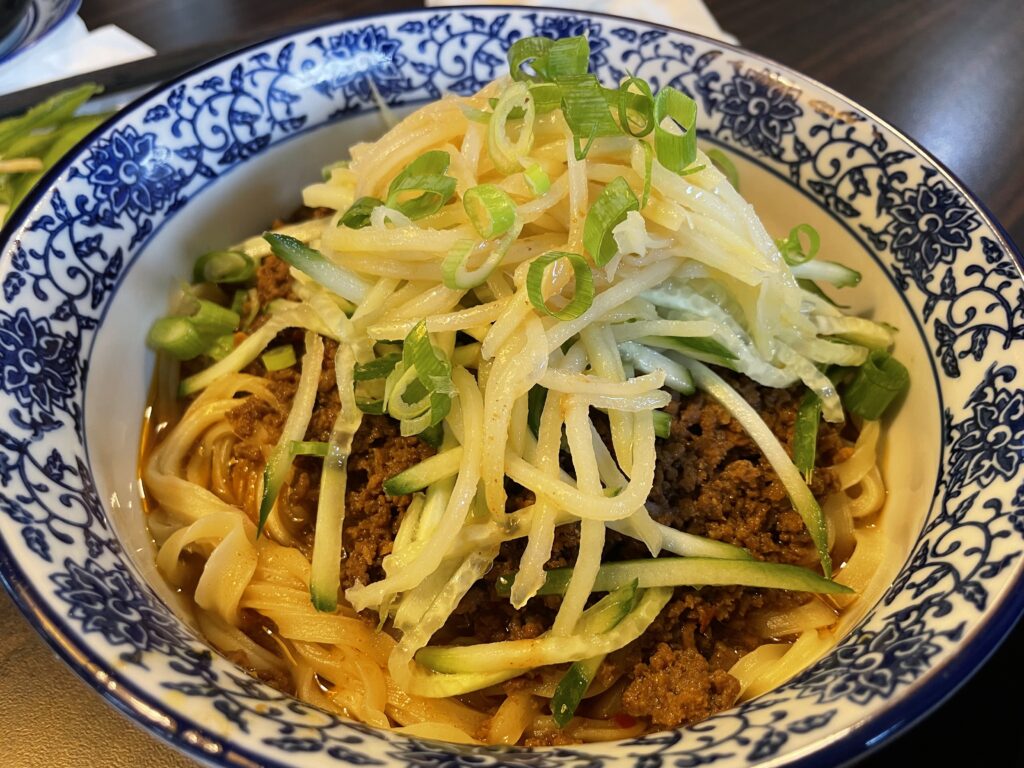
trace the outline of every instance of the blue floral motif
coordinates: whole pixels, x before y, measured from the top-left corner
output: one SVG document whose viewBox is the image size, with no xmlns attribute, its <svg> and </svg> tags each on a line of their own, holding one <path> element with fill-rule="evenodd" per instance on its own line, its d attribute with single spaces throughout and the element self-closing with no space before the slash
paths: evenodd
<svg viewBox="0 0 1024 768">
<path fill-rule="evenodd" d="M 157 144 L 155 134 L 148 132 L 140 135 L 133 126 L 129 126 L 119 131 L 115 130 L 109 138 L 98 141 L 85 161 L 90 182 L 98 199 L 108 203 L 115 215 L 127 210 L 152 214 L 171 200 L 183 183 L 182 177 L 169 162 L 170 150 Z"/>
<path fill-rule="evenodd" d="M 930 273 L 941 263 L 951 263 L 958 252 L 966 250 L 971 246 L 970 233 L 981 225 L 975 211 L 967 205 L 962 196 L 941 180 L 898 191 L 899 202 L 890 208 L 892 218 L 884 231 L 891 237 L 891 246 L 898 260 L 902 262 L 914 273 Z"/>
<path fill-rule="evenodd" d="M 170 653 L 174 647 L 181 644 L 183 636 L 179 624 L 164 611 L 154 608 L 151 597 L 140 592 L 136 582 L 122 566 L 106 571 L 93 560 L 87 560 L 83 567 L 68 558 L 64 563 L 65 571 L 51 576 L 57 587 L 56 594 L 70 605 L 69 617 L 81 621 L 84 632 L 99 632 L 113 646 L 129 645 L 138 653 L 153 652 Z"/>
<path fill-rule="evenodd" d="M 178 82 L 141 108 L 127 112 L 69 168 L 67 184 L 50 192 L 17 235 L 2 282 L 5 305 L 0 311 L 0 389 L 6 420 L 0 426 L 0 511 L 7 548 L 48 575 L 50 593 L 67 605 L 68 629 L 88 636 L 83 648 L 108 663 L 107 643 L 121 662 L 149 667 L 163 689 L 210 702 L 210 715 L 227 719 L 239 735 L 229 746 L 251 749 L 276 766 L 301 753 L 321 762 L 467 768 L 602 768 L 608 756 L 584 750 L 454 749 L 353 724 L 294 700 L 236 670 L 192 638 L 124 564 L 84 454 L 83 391 L 87 352 L 123 276 L 156 229 L 219 175 L 299 132 L 374 106 L 377 97 L 401 106 L 448 92 L 471 94 L 502 71 L 508 46 L 525 34 L 589 36 L 592 69 L 608 83 L 631 71 L 660 88 L 671 84 L 700 100 L 700 133 L 736 148 L 783 175 L 868 242 L 925 324 L 924 337 L 941 365 L 940 387 L 947 396 L 941 479 L 925 529 L 886 597 L 840 648 L 786 687 L 687 729 L 645 735 L 615 748 L 616 757 L 646 768 L 749 764 L 789 754 L 877 701 L 894 699 L 957 648 L 966 625 L 980 616 L 1011 573 L 1016 580 L 1024 531 L 1024 483 L 1012 485 L 1024 470 L 1024 403 L 1018 365 L 1007 365 L 1024 340 L 1024 291 L 1013 255 L 955 185 L 861 114 L 789 85 L 785 74 L 708 42 L 623 20 L 614 25 L 579 14 L 479 9 L 424 12 L 340 24 L 266 44 Z M 976 385 L 968 401 L 949 402 L 950 380 L 960 377 Z"/>
<path fill-rule="evenodd" d="M 0 310 L 0 390 L 14 395 L 21 407 L 36 408 L 48 414 L 52 414 L 55 408 L 65 408 L 68 398 L 73 395 L 77 366 L 78 344 L 74 336 L 55 333 L 46 317 L 33 319 L 25 308 L 19 308 L 12 316 Z"/>
<path fill-rule="evenodd" d="M 719 95 L 714 104 L 715 109 L 723 114 L 722 126 L 728 129 L 739 143 L 771 157 L 778 158 L 783 154 L 782 143 L 785 136 L 795 132 L 795 121 L 803 112 L 796 102 L 799 91 L 783 86 L 766 71 L 760 73 L 749 71 L 743 73 L 737 72 L 730 81 L 723 84 Z"/>
<path fill-rule="evenodd" d="M 405 91 L 409 86 L 409 79 L 402 73 L 406 60 L 399 52 L 402 43 L 397 39 L 390 37 L 386 28 L 380 25 L 370 25 L 361 29 L 349 30 L 327 37 L 326 42 L 318 36 L 310 43 L 321 50 L 325 61 L 317 66 L 310 62 L 306 65 L 316 76 L 317 84 L 327 95 L 340 90 L 347 98 L 368 101 L 374 99 L 374 91 L 386 100 Z"/>
<path fill-rule="evenodd" d="M 1024 460 L 1024 389 L 1009 390 L 1000 388 L 987 392 L 976 392 L 969 402 L 973 412 L 958 428 L 959 434 L 950 449 L 957 457 L 952 470 L 961 484 L 986 487 L 997 479 L 1014 480 Z"/>
<path fill-rule="evenodd" d="M 855 642 L 844 643 L 833 653 L 800 678 L 801 696 L 816 696 L 821 702 L 833 702 L 846 699 L 865 705 L 877 698 L 886 699 L 892 696 L 899 687 L 913 682 L 929 668 L 929 660 L 942 649 L 935 641 L 935 634 L 918 622 L 905 627 L 887 626 L 879 632 L 862 632 Z"/>
</svg>

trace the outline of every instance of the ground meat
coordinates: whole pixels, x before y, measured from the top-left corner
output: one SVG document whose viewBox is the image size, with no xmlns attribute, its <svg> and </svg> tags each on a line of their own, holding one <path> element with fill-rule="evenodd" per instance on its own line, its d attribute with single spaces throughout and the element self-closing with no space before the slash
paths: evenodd
<svg viewBox="0 0 1024 768">
<path fill-rule="evenodd" d="M 692 648 L 675 649 L 664 643 L 660 643 L 648 662 L 637 664 L 633 670 L 632 680 L 623 693 L 622 700 L 624 710 L 630 715 L 648 717 L 654 726 L 672 727 L 701 720 L 734 704 L 739 692 L 739 683 L 723 670 L 711 670 L 706 659 Z"/>
<path fill-rule="evenodd" d="M 670 436 L 657 442 L 658 457 L 650 508 L 658 521 L 681 530 L 743 546 L 756 557 L 768 561 L 812 565 L 818 559 L 802 520 L 792 507 L 782 485 L 761 452 L 724 408 L 701 393 L 674 400 L 667 409 L 672 416 Z M 738 658 L 764 641 L 744 628 L 751 611 L 798 605 L 805 595 L 740 587 L 679 588 L 644 636 L 606 659 L 598 675 L 609 683 L 618 680 L 622 711 L 658 727 L 691 723 L 733 705 L 739 684 L 726 672 Z M 411 498 L 385 496 L 382 481 L 428 457 L 434 450 L 417 438 L 401 437 L 396 422 L 385 417 L 364 416 L 349 461 L 341 587 L 381 579 L 383 563 Z M 496 593 L 493 582 L 517 569 L 526 541 L 505 542 L 490 572 L 469 591 L 434 642 L 486 642 L 537 637 L 551 626 L 559 606 L 559 597 L 535 598 L 518 611 Z M 239 438 L 232 459 L 240 481 L 260 470 L 269 449 L 278 438 L 299 379 L 298 367 L 268 375 L 257 361 L 247 370 L 268 379 L 278 407 L 251 397 L 227 416 Z M 279 506 L 284 522 L 309 552 L 318 497 L 321 460 L 299 456 Z M 731 383 L 760 414 L 782 443 L 791 449 L 799 392 L 767 389 L 726 373 Z M 335 386 L 334 344 L 328 341 L 315 406 L 305 440 L 328 440 L 340 406 Z M 290 296 L 287 265 L 270 256 L 260 266 L 256 285 L 261 303 Z M 573 565 L 579 546 L 578 525 L 557 527 L 548 569 Z M 822 422 L 818 442 L 819 464 L 828 465 L 844 458 L 848 443 L 835 427 Z M 648 556 L 642 543 L 608 531 L 603 560 L 621 560 Z M 835 480 L 827 470 L 816 470 L 811 490 L 820 498 L 835 488 Z M 532 504 L 532 493 L 508 481 L 509 510 Z M 276 342 L 301 344 L 301 333 L 283 334 Z M 607 421 L 595 418 L 599 433 L 610 443 Z M 504 684 L 509 692 L 523 687 L 522 678 Z"/>
</svg>

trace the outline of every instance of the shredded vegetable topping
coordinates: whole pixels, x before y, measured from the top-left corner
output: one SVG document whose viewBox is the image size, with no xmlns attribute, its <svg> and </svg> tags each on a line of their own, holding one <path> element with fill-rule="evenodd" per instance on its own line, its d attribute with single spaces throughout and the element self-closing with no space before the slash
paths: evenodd
<svg viewBox="0 0 1024 768">
<path fill-rule="evenodd" d="M 317 612 L 338 610 L 347 462 L 363 413 L 387 414 L 438 452 L 386 481 L 385 494 L 413 497 L 382 566 L 383 576 L 345 590 L 343 604 L 376 614 L 397 636 L 386 667 L 405 691 L 430 698 L 476 691 L 545 665 L 570 664 L 553 693 L 552 712 L 559 727 L 567 725 L 606 656 L 640 636 L 657 617 L 676 586 L 748 585 L 846 597 L 851 591 L 833 577 L 829 519 L 809 488 L 820 419 L 839 423 L 849 414 L 876 421 L 908 386 L 907 372 L 889 353 L 894 335 L 885 325 L 845 315 L 816 285 L 853 286 L 861 276 L 842 264 L 817 258 L 830 249 L 811 225 L 800 224 L 776 241 L 738 193 L 737 169 L 719 149 L 705 154 L 697 145 L 697 104 L 681 91 L 630 77 L 608 86 L 588 72 L 590 50 L 585 38 L 516 40 L 508 52 L 510 75 L 469 98 L 446 98 L 413 114 L 372 145 L 358 145 L 306 195 L 335 213 L 326 219 L 201 257 L 194 270 L 197 282 L 237 285 L 270 251 L 290 267 L 295 294 L 262 307 L 258 324 L 243 319 L 244 293 L 235 312 L 201 301 L 156 323 L 149 344 L 182 360 L 206 354 L 215 363 L 182 381 L 181 394 L 193 396 L 260 359 L 269 372 L 298 367 L 297 390 L 279 439 L 267 456 L 255 532 L 274 536 L 274 507 L 296 455 L 324 462 L 308 586 Z M 739 548 L 656 523 L 649 500 L 656 475 L 656 441 L 670 437 L 674 424 L 666 406 L 698 390 L 719 403 L 760 449 L 805 525 L 818 560 L 816 569 L 759 562 Z M 472 585 L 488 571 L 503 542 L 526 539 L 518 571 L 497 586 L 517 608 L 539 595 L 562 596 L 554 624 L 534 639 L 449 647 L 429 644 Z M 780 441 L 722 370 L 774 389 L 799 385 L 805 392 L 791 447 Z M 335 376 L 341 409 L 326 443 L 305 438 L 325 358 L 324 339 L 336 343 Z M 546 571 L 556 527 L 579 525 L 579 550 L 573 567 Z M 637 539 L 652 553 L 646 560 L 606 563 L 602 558 L 607 530 Z M 522 510 L 505 509 L 508 482 L 531 491 L 536 503 Z M 304 352 L 274 339 L 290 328 L 305 331 Z"/>
</svg>

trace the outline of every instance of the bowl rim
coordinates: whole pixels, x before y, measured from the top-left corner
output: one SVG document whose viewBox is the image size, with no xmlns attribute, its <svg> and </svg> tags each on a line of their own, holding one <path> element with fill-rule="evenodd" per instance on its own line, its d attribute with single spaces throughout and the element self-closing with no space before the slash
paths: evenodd
<svg viewBox="0 0 1024 768">
<path fill-rule="evenodd" d="M 44 26 L 41 32 L 25 44 L 25 37 L 15 41 L 15 45 L 4 53 L 0 53 L 0 66 L 9 65 L 44 40 L 54 31 L 65 24 L 77 13 L 81 6 L 83 0 L 68 0 L 67 4 L 63 11 Z M 29 5 L 38 7 L 38 0 L 29 0 Z M 11 33 L 17 30 L 16 24 Z M 27 31 L 31 33 L 31 29 Z"/>
<path fill-rule="evenodd" d="M 357 14 L 290 27 L 280 32 L 213 57 L 157 85 L 127 103 L 87 135 L 45 173 L 0 230 L 0 244 L 6 246 L 25 223 L 29 213 L 52 188 L 53 183 L 113 123 L 208 68 L 284 39 L 336 25 L 376 19 L 478 9 L 493 11 L 540 11 L 586 18 L 617 20 L 694 38 L 767 65 L 795 81 L 810 84 L 906 142 L 920 158 L 928 162 L 975 209 L 997 237 L 1024 282 L 1024 253 L 992 212 L 953 171 L 906 132 L 827 85 L 769 57 L 717 38 L 655 22 L 602 12 L 552 6 L 540 8 L 476 3 L 470 5 L 438 6 Z M 0 536 L 0 583 L 32 627 L 68 667 L 123 716 L 174 748 L 206 764 L 229 765 L 226 756 L 235 755 L 267 768 L 288 768 L 288 764 L 241 746 L 183 715 L 134 686 L 131 679 L 99 658 L 86 643 L 78 643 L 63 631 L 64 616 L 48 607 L 4 540 Z M 902 695 L 883 702 L 857 724 L 800 753 L 782 755 L 780 765 L 804 768 L 820 768 L 851 764 L 907 731 L 948 699 L 976 673 L 995 652 L 1024 615 L 1024 568 L 1001 596 L 987 607 L 955 653 L 927 671 L 925 679 Z M 82 0 L 71 0 L 69 7 L 76 11 Z M 494 754 L 494 748 L 480 748 Z"/>
</svg>

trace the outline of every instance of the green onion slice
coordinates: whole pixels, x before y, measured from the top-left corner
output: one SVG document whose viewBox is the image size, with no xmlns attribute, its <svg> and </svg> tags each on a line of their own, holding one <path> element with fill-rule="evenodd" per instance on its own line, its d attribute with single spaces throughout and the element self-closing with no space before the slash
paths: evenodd
<svg viewBox="0 0 1024 768">
<path fill-rule="evenodd" d="M 534 195 L 539 196 L 543 195 L 550 189 L 551 183 L 550 179 L 548 175 L 539 164 L 534 163 L 527 166 L 523 173 L 527 184 Z"/>
<path fill-rule="evenodd" d="M 717 169 L 724 174 L 732 187 L 739 192 L 739 173 L 732 161 L 724 152 L 716 148 L 711 148 L 706 153 L 708 158 Z"/>
<path fill-rule="evenodd" d="M 360 229 L 369 225 L 371 221 L 371 214 L 374 209 L 384 204 L 383 201 L 373 197 L 365 196 L 356 200 L 346 211 L 342 216 L 338 225 L 354 229 Z"/>
<path fill-rule="evenodd" d="M 297 363 L 297 359 L 294 348 L 290 345 L 283 345 L 281 346 L 269 349 L 261 355 L 261 360 L 269 373 L 293 367 Z"/>
<path fill-rule="evenodd" d="M 507 56 L 510 74 L 514 81 L 521 82 L 540 82 L 547 79 L 547 55 L 553 43 L 552 39 L 538 36 L 521 38 L 513 43 L 508 50 Z M 528 65 L 533 70 L 533 74 L 524 69 L 524 65 Z"/>
<path fill-rule="evenodd" d="M 442 150 L 433 150 L 425 153 L 413 161 L 395 177 L 388 189 L 387 202 L 388 207 L 392 208 L 415 220 L 434 214 L 455 195 L 456 180 L 452 177 L 445 175 L 450 163 L 450 154 Z"/>
<path fill-rule="evenodd" d="M 196 302 L 196 308 L 188 318 L 200 334 L 209 342 L 216 338 L 234 331 L 238 328 L 241 319 L 239 314 L 214 302 L 198 298 Z"/>
<path fill-rule="evenodd" d="M 640 138 L 650 133 L 655 128 L 654 109 L 654 97 L 649 84 L 644 79 L 631 76 L 622 81 L 617 92 L 617 104 L 620 126 L 623 131 L 634 137 Z"/>
<path fill-rule="evenodd" d="M 399 411 L 403 435 L 418 434 L 427 428 L 437 424 L 449 414 L 454 388 L 451 378 L 451 365 L 447 358 L 431 344 L 425 321 L 421 321 L 407 334 L 403 347 L 402 360 L 389 377 L 389 384 L 399 391 L 393 391 L 388 399 L 390 412 Z M 419 398 L 414 402 L 404 400 L 406 393 Z M 410 371 L 415 380 L 409 382 Z"/>
<path fill-rule="evenodd" d="M 906 367 L 888 353 L 883 351 L 874 351 L 858 369 L 856 375 L 844 391 L 843 402 L 848 411 L 867 420 L 877 420 L 882 416 L 892 402 L 909 387 L 909 374 Z"/>
<path fill-rule="evenodd" d="M 569 77 L 587 74 L 589 66 L 590 50 L 588 39 L 582 36 L 573 36 L 552 41 L 546 55 L 546 74 L 548 79 L 559 82 Z"/>
<path fill-rule="evenodd" d="M 640 202 L 623 177 L 618 176 L 606 186 L 587 214 L 583 232 L 583 244 L 598 266 L 605 266 L 614 256 L 617 250 L 612 230 L 625 219 L 628 212 L 640 210 Z"/>
<path fill-rule="evenodd" d="M 470 221 L 481 237 L 489 239 L 502 235 L 514 225 L 516 217 L 516 207 L 511 197 L 500 188 L 492 184 L 483 184 L 468 189 L 463 197 L 463 204 Z"/>
<path fill-rule="evenodd" d="M 177 360 L 188 360 L 196 357 L 205 351 L 209 342 L 196 328 L 189 318 L 179 316 L 158 318 L 154 323 L 148 333 L 146 341 L 148 346 L 154 350 L 167 352 Z"/>
<path fill-rule="evenodd" d="M 816 229 L 808 224 L 801 224 L 792 228 L 788 236 L 784 239 L 777 240 L 776 244 L 784 260 L 791 266 L 802 264 L 814 258 L 820 249 L 820 237 Z M 803 240 L 801 236 L 806 237 L 806 246 Z"/>
<path fill-rule="evenodd" d="M 658 93 L 654 106 L 655 128 L 655 149 L 658 161 L 667 169 L 678 174 L 696 159 L 696 121 L 697 109 L 696 102 L 677 89 L 667 86 Z M 665 126 L 666 118 L 683 130 L 681 134 L 670 127 Z"/>
<path fill-rule="evenodd" d="M 524 83 L 517 82 L 505 89 L 494 108 L 494 112 L 488 124 L 487 148 L 490 156 L 497 170 L 507 176 L 522 170 L 522 158 L 526 157 L 533 145 L 534 133 L 535 104 L 529 89 Z M 508 122 L 513 119 L 512 113 L 516 110 L 523 110 L 522 123 L 518 137 L 513 142 L 508 135 Z"/>
<path fill-rule="evenodd" d="M 612 116 L 604 89 L 594 75 L 586 74 L 563 79 L 560 83 L 563 89 L 562 96 L 562 108 L 564 117 L 573 134 L 575 156 L 578 161 L 585 158 L 594 139 L 600 137 L 621 135 L 621 129 Z M 581 146 L 580 139 L 586 139 L 586 144 Z"/>
<path fill-rule="evenodd" d="M 592 305 L 594 293 L 593 275 L 589 266 L 583 257 L 578 254 L 561 251 L 551 251 L 535 259 L 530 265 L 527 276 L 527 291 L 530 301 L 537 310 L 563 321 L 575 319 L 584 313 Z M 563 258 L 568 260 L 573 270 L 575 279 L 575 291 L 572 300 L 561 310 L 551 310 L 544 299 L 542 287 L 546 268 Z"/>
<path fill-rule="evenodd" d="M 232 283 L 245 282 L 251 279 L 256 273 L 256 263 L 249 255 L 238 251 L 214 251 L 201 255 L 195 263 L 193 273 L 193 282 L 200 283 Z"/>
</svg>

